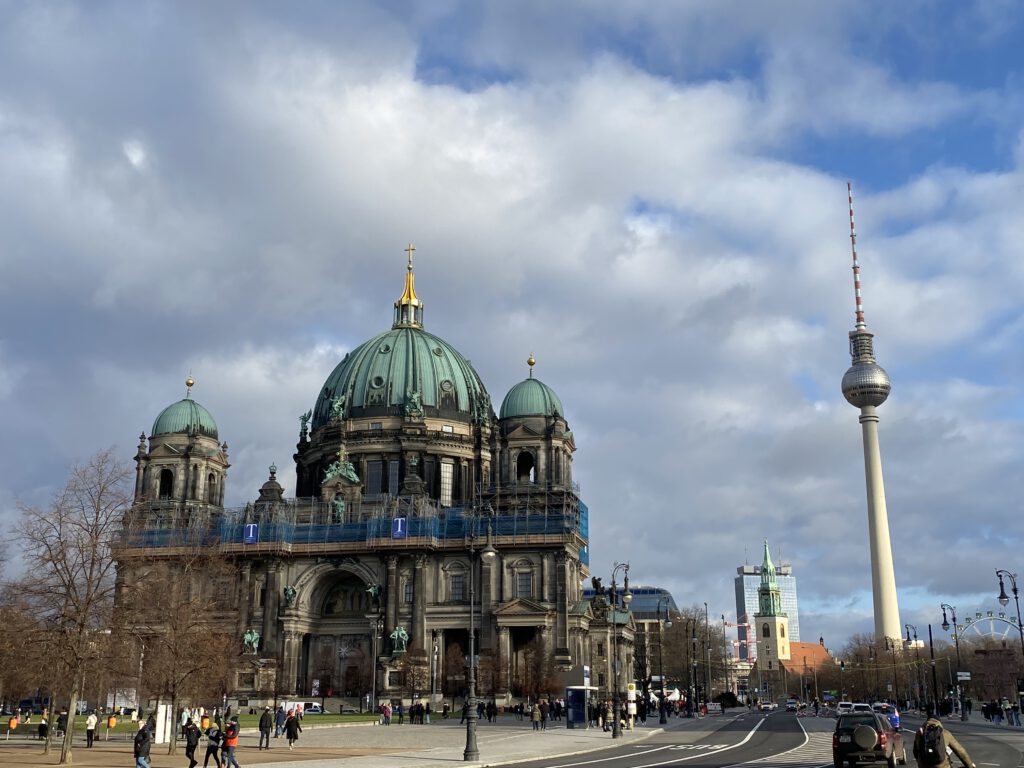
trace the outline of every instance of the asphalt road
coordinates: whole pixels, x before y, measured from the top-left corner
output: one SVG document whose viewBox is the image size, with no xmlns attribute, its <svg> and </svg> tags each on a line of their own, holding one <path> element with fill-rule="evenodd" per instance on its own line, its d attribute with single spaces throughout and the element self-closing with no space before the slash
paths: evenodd
<svg viewBox="0 0 1024 768">
<path fill-rule="evenodd" d="M 793 713 L 775 712 L 769 715 L 745 714 L 718 719 L 710 717 L 697 728 L 672 728 L 629 747 L 616 747 L 570 758 L 550 759 L 519 764 L 524 768 L 711 768 L 832 768 L 831 740 L 836 721 L 832 718 L 796 717 Z M 950 722 L 946 725 L 961 742 L 979 768 L 1024 768 L 1024 729 L 998 728 L 987 724 Z M 914 731 L 921 723 L 920 719 L 904 718 L 903 726 L 909 766 L 915 765 L 912 753 Z"/>
<path fill-rule="evenodd" d="M 667 731 L 626 747 L 617 747 L 571 758 L 551 759 L 519 764 L 526 768 L 668 768 L 672 766 L 685 766 L 689 768 L 722 768 L 743 764 L 805 746 L 808 738 L 794 715 L 785 713 L 774 713 L 768 716 L 749 714 L 706 719 L 698 727 L 673 728 L 671 722 Z"/>
</svg>

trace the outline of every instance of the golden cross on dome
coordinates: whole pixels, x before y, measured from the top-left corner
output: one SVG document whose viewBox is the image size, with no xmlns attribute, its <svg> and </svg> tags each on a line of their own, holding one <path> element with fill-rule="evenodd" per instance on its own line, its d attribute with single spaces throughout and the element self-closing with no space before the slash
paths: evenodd
<svg viewBox="0 0 1024 768">
<path fill-rule="evenodd" d="M 412 267 L 413 254 L 416 249 L 410 242 L 405 250 L 408 257 L 408 270 L 411 271 Z"/>
</svg>

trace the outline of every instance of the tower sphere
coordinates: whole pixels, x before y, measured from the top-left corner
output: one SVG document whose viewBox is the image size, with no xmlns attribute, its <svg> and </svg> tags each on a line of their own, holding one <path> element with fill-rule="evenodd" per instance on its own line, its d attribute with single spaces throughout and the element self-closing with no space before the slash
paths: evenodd
<svg viewBox="0 0 1024 768">
<path fill-rule="evenodd" d="M 885 370 L 875 362 L 864 361 L 853 364 L 842 377 L 842 392 L 849 403 L 858 408 L 869 406 L 879 406 L 885 402 L 891 390 L 891 381 Z"/>
</svg>

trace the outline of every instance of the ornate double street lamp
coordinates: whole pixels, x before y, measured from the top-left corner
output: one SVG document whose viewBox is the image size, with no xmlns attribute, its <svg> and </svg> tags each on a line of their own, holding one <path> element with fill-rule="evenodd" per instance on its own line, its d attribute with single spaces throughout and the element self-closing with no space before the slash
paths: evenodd
<svg viewBox="0 0 1024 768">
<path fill-rule="evenodd" d="M 1016 607 L 1016 621 L 1020 638 L 1022 657 L 1024 657 L 1024 625 L 1021 620 L 1019 597 L 1017 582 L 1017 574 L 1003 569 L 995 571 L 999 581 L 1000 593 L 998 599 L 999 603 L 1003 606 L 1008 605 L 1009 599 L 1006 593 L 1004 583 L 1004 576 L 1011 581 L 1012 588 L 1012 592 Z"/>
<path fill-rule="evenodd" d="M 957 660 L 957 691 L 960 710 L 961 720 L 967 720 L 964 687 L 961 683 L 960 676 L 962 670 L 959 643 L 959 632 L 960 628 L 957 624 L 956 607 L 943 603 L 940 606 L 943 612 L 943 621 L 942 625 L 943 630 L 948 632 L 952 626 Z M 952 625 L 950 623 L 946 613 L 947 609 L 949 611 L 952 619 Z"/>
<path fill-rule="evenodd" d="M 619 621 L 616 608 L 619 599 L 615 580 L 617 573 L 621 570 L 624 574 L 623 593 L 621 597 L 624 611 L 628 613 L 629 604 L 632 599 L 632 594 L 629 589 L 629 563 L 614 563 L 611 581 L 612 612 L 614 648 L 614 681 L 615 689 L 613 703 L 613 724 L 612 739 L 621 738 L 621 655 L 619 645 Z"/>
<path fill-rule="evenodd" d="M 469 636 L 468 643 L 469 653 L 467 682 L 468 686 L 467 697 L 466 744 L 464 751 L 464 761 L 477 761 L 479 757 L 476 735 L 477 716 L 475 683 L 476 677 L 475 619 L 475 593 L 476 581 L 475 576 L 477 560 L 491 562 L 497 553 L 491 541 L 491 526 L 488 522 L 486 543 L 476 559 L 476 535 L 470 535 L 467 540 L 470 558 L 470 608 Z"/>
<path fill-rule="evenodd" d="M 671 628 L 672 622 L 669 613 L 669 604 L 670 598 L 666 596 L 659 599 L 657 609 L 657 614 L 659 622 L 659 666 L 660 688 L 659 711 L 659 724 L 667 724 L 666 704 L 665 695 L 665 681 L 663 665 L 663 655 L 664 633 L 666 629 Z M 662 620 L 662 606 L 663 602 L 665 606 L 665 616 Z"/>
</svg>

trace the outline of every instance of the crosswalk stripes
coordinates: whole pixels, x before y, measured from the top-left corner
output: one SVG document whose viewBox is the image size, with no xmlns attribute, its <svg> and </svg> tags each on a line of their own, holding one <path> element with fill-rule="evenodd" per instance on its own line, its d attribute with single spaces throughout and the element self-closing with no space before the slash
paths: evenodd
<svg viewBox="0 0 1024 768">
<path fill-rule="evenodd" d="M 743 766 L 758 766 L 758 768 L 809 768 L 819 766 L 832 766 L 832 732 L 822 733 L 811 733 L 807 734 L 808 739 L 805 744 L 786 752 L 742 763 Z"/>
</svg>

